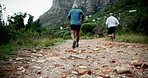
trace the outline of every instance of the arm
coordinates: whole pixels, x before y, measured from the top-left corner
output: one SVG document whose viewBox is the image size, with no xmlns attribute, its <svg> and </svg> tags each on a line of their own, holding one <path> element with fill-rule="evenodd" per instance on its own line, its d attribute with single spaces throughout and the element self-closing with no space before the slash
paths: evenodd
<svg viewBox="0 0 148 78">
<path fill-rule="evenodd" d="M 107 29 L 108 27 L 108 19 L 107 17 L 106 23 Z"/>
<path fill-rule="evenodd" d="M 82 15 L 82 21 L 84 21 L 84 13 L 83 12 L 79 13 Z"/>
<path fill-rule="evenodd" d="M 69 10 L 68 17 L 69 21 L 71 18 L 71 14 Z"/>
<path fill-rule="evenodd" d="M 117 27 L 119 25 L 119 21 L 117 19 Z"/>
<path fill-rule="evenodd" d="M 71 16 L 68 16 L 69 21 L 71 18 Z"/>
<path fill-rule="evenodd" d="M 82 21 L 84 21 L 84 15 L 82 15 Z"/>
</svg>

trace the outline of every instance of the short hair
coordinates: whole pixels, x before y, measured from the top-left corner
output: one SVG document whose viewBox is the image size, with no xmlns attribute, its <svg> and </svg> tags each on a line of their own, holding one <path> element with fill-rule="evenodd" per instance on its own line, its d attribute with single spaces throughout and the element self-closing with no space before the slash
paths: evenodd
<svg viewBox="0 0 148 78">
<path fill-rule="evenodd" d="M 76 5 L 75 3 L 72 7 L 72 9 L 78 9 L 77 3 Z"/>
<path fill-rule="evenodd" d="M 115 15 L 113 13 L 109 13 L 110 17 L 111 16 Z"/>
</svg>

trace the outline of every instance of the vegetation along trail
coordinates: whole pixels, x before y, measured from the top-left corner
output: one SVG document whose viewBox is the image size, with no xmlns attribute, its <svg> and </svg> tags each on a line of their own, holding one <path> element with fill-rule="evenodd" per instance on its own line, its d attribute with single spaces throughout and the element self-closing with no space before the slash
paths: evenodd
<svg viewBox="0 0 148 78">
<path fill-rule="evenodd" d="M 148 45 L 141 44 L 137 43 L 133 43 L 115 42 L 105 41 L 105 39 L 103 38 L 100 38 L 96 39 L 80 40 L 80 44 L 79 48 L 72 49 L 71 46 L 72 42 L 73 41 L 69 40 L 66 42 L 59 45 L 53 46 L 48 48 L 40 49 L 29 49 L 19 50 L 18 58 L 14 59 L 8 59 L 1 63 L 1 70 L 4 72 L 0 72 L 8 75 L 4 76 L 4 75 L 1 76 L 5 78 L 6 76 L 12 78 L 147 78 L 148 76 Z"/>
</svg>

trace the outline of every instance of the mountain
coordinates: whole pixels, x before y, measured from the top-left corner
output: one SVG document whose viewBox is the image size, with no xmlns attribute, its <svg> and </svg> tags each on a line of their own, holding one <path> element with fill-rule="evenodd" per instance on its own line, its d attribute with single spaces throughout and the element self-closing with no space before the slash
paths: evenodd
<svg viewBox="0 0 148 78">
<path fill-rule="evenodd" d="M 94 13 L 99 12 L 103 10 L 109 6 L 113 4 L 118 1 L 120 0 L 53 0 L 53 4 L 51 8 L 49 10 L 39 17 L 40 21 L 41 21 L 42 25 L 48 27 L 62 24 L 66 22 L 68 22 L 67 16 L 68 12 L 72 7 L 74 3 L 75 2 L 78 6 L 78 7 L 84 11 L 86 17 L 87 15 L 96 14 Z"/>
</svg>

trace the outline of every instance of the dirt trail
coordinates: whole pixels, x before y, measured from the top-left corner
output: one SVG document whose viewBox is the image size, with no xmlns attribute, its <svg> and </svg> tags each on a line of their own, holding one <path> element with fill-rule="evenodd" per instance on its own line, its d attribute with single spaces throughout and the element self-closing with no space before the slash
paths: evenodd
<svg viewBox="0 0 148 78">
<path fill-rule="evenodd" d="M 3 70 L 6 72 L 7 71 L 13 71 L 13 75 L 11 72 L 10 78 L 147 78 L 148 76 L 148 45 L 146 45 L 135 43 L 129 43 L 117 42 L 105 41 L 103 37 L 98 39 L 80 40 L 80 44 L 79 48 L 72 49 L 71 46 L 72 42 L 70 40 L 65 43 L 48 48 L 42 49 L 21 50 L 19 55 L 20 57 L 19 58 L 6 60 L 5 63 L 10 63 L 10 65 L 13 65 L 12 69 L 7 69 L 10 67 L 6 65 L 1 67 L 6 68 L 8 68 Z"/>
</svg>

